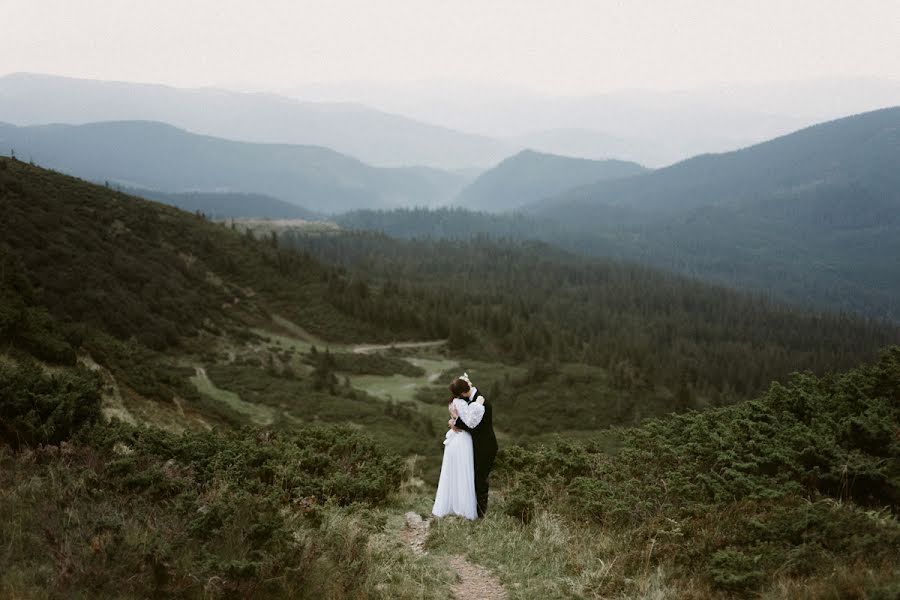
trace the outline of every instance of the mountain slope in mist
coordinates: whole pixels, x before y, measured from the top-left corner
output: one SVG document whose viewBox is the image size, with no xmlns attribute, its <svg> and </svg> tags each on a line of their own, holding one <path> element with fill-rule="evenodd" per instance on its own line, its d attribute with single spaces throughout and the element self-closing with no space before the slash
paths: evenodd
<svg viewBox="0 0 900 600">
<path fill-rule="evenodd" d="M 234 141 L 193 134 L 166 124 L 151 122 L 105 122 L 82 125 L 53 125 L 28 127 L 0 126 L 0 147 L 14 149 L 21 158 L 90 180 L 114 182 L 123 186 L 178 192 L 202 192 L 223 191 L 264 194 L 323 213 L 363 208 L 442 204 L 450 200 L 465 183 L 463 176 L 427 167 L 375 168 L 349 157 L 321 147 L 279 144 L 258 144 Z"/>
<path fill-rule="evenodd" d="M 632 259 L 744 288 L 764 290 L 797 302 L 862 313 L 898 321 L 900 315 L 900 107 L 871 112 L 818 125 L 741 151 L 718 155 L 699 156 L 674 166 L 628 179 L 603 182 L 585 186 L 534 206 L 534 214 L 554 219 L 570 231 L 570 241 L 590 252 Z"/>
<path fill-rule="evenodd" d="M 247 94 L 214 89 L 183 89 L 160 85 L 77 79 L 45 75 L 18 73 L 0 77 L 0 119 L 17 125 L 60 123 L 78 124 L 115 120 L 149 120 L 165 122 L 197 133 L 252 142 L 298 144 L 323 146 L 378 166 L 424 165 L 445 168 L 458 168 L 493 165 L 511 152 L 506 145 L 488 137 L 469 134 L 369 108 L 355 103 L 304 102 L 270 94 Z"/>
</svg>

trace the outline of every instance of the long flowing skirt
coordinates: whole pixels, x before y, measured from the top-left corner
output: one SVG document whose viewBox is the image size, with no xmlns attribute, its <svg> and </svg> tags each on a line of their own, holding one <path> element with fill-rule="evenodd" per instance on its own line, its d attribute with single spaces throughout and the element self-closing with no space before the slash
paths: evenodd
<svg viewBox="0 0 900 600">
<path fill-rule="evenodd" d="M 446 438 L 440 477 L 432 514 L 438 517 L 454 514 L 474 521 L 477 517 L 477 503 L 474 482 L 474 456 L 472 439 L 470 433 L 463 431 L 456 432 L 449 430 Z"/>
</svg>

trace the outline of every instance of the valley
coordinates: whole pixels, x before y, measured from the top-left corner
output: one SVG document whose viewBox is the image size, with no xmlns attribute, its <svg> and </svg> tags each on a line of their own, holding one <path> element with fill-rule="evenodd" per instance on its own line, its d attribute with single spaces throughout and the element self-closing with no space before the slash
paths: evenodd
<svg viewBox="0 0 900 600">
<path fill-rule="evenodd" d="M 293 222 L 217 221 L 18 161 L 0 157 L 0 194 L 4 223 L 0 240 L 0 435 L 0 535 L 10 541 L 1 554 L 0 592 L 13 597 L 34 597 L 42 591 L 88 590 L 96 597 L 156 595 L 215 596 L 449 598 L 471 588 L 521 600 L 599 596 L 729 597 L 761 591 L 786 599 L 807 588 L 821 595 L 836 585 L 860 596 L 892 593 L 898 567 L 896 436 L 900 329 L 890 323 L 813 311 L 637 265 L 582 256 L 537 241 L 403 239 Z M 440 465 L 449 379 L 465 370 L 494 403 L 501 452 L 492 482 L 490 512 L 482 522 L 427 521 Z"/>
</svg>

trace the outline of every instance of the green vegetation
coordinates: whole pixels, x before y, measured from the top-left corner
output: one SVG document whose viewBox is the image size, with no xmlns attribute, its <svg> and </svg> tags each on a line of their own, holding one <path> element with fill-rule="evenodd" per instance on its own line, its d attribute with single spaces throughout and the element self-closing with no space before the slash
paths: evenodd
<svg viewBox="0 0 900 600">
<path fill-rule="evenodd" d="M 900 503 L 900 346 L 886 350 L 877 364 L 822 378 L 797 373 L 787 384 L 774 384 L 763 397 L 736 406 L 648 421 L 639 428 L 619 430 L 618 448 L 612 454 L 591 443 L 561 442 L 531 450 L 507 446 L 498 459 L 496 512 L 485 525 L 441 522 L 432 537 L 433 548 L 460 552 L 462 543 L 475 559 L 497 568 L 519 598 L 569 597 L 573 595 L 646 595 L 654 589 L 665 597 L 729 597 L 736 595 L 891 598 L 900 590 L 900 526 L 896 511 Z"/>
<path fill-rule="evenodd" d="M 403 238 L 443 238 L 467 240 L 480 235 L 539 240 L 582 254 L 632 261 L 745 290 L 758 291 L 798 305 L 848 312 L 900 323 L 900 225 L 898 144 L 895 132 L 900 122 L 900 108 L 890 108 L 825 123 L 742 150 L 716 155 L 704 155 L 645 174 L 599 182 L 571 190 L 532 206 L 526 214 L 492 215 L 456 210 L 359 211 L 336 218 L 344 228 L 376 231 Z M 481 178 L 494 180 L 498 198 L 528 197 L 517 189 L 518 178 L 493 177 L 490 171 Z"/>
<path fill-rule="evenodd" d="M 141 345 L 158 350 L 180 345 L 184 339 L 205 330 L 213 334 L 245 327 L 272 313 L 280 314 L 332 340 L 361 339 L 383 340 L 396 333 L 372 321 L 360 321 L 336 309 L 325 297 L 329 284 L 342 278 L 341 274 L 306 256 L 273 248 L 270 240 L 260 241 L 167 206 L 142 200 L 16 161 L 1 159 L 8 167 L 0 173 L 0 195 L 5 213 L 1 240 L 13 261 L 22 264 L 30 284 L 42 291 L 40 297 L 23 297 L 25 303 L 46 307 L 57 320 L 86 327 L 85 338 L 97 329 L 125 341 L 134 336 Z"/>
<path fill-rule="evenodd" d="M 843 316 L 808 313 L 643 268 L 578 258 L 541 244 L 502 242 L 400 242 L 373 235 L 254 238 L 198 217 L 2 158 L 0 197 L 9 226 L 0 230 L 0 578 L 0 597 L 20 598 L 97 597 L 448 598 L 451 577 L 443 564 L 447 553 L 462 553 L 496 571 L 513 598 L 622 597 L 724 598 L 733 596 L 891 598 L 899 591 L 900 347 L 890 347 L 877 364 L 835 373 L 900 338 L 897 328 Z M 473 524 L 449 518 L 433 524 L 427 557 L 414 555 L 402 542 L 403 512 L 430 510 L 446 417 L 447 381 L 465 369 L 494 403 L 501 448 L 487 519 Z M 121 413 L 139 425 L 100 417 Z"/>
<path fill-rule="evenodd" d="M 85 426 L 100 420 L 100 397 L 96 380 L 88 373 L 81 371 L 72 374 L 64 373 L 46 377 L 40 366 L 29 359 L 21 364 L 11 364 L 0 363 L 0 441 L 14 448 L 47 444 L 56 444 L 68 439 L 76 431 Z"/>
<path fill-rule="evenodd" d="M 351 428 L 306 428 L 293 432 L 252 429 L 174 434 L 151 428 L 99 423 L 99 390 L 93 378 L 43 375 L 33 363 L 0 370 L 5 442 L 26 445 L 19 453 L 0 445 L 0 565 L 0 594 L 4 597 L 188 597 L 256 597 L 339 598 L 348 596 L 413 597 L 422 588 L 427 597 L 438 597 L 447 579 L 436 566 L 415 563 L 383 538 L 388 519 L 377 511 L 399 484 L 404 469 L 400 460 Z M 32 407 L 11 400 L 26 397 L 32 399 Z M 381 566 L 384 562 L 394 566 L 388 573 Z"/>
<path fill-rule="evenodd" d="M 39 302 L 39 294 L 34 288 L 21 261 L 0 242 L 0 340 L 5 340 L 12 348 L 16 347 L 41 359 L 64 364 L 73 364 L 75 360 L 75 351 L 69 340 L 71 332 L 66 332 Z"/>
<path fill-rule="evenodd" d="M 773 379 L 781 379 L 796 369 L 818 372 L 846 368 L 873 356 L 877 349 L 900 340 L 900 328 L 842 315 L 810 312 L 646 268 L 605 260 L 580 258 L 537 242 L 507 242 L 478 237 L 470 242 L 395 240 L 379 234 L 354 233 L 329 236 L 281 236 L 280 243 L 348 268 L 349 278 L 335 281 L 329 288 L 330 300 L 347 313 L 399 327 L 417 327 L 431 338 L 449 337 L 449 349 L 459 355 L 500 362 L 582 363 L 603 368 L 614 388 L 630 390 L 645 398 L 671 396 L 689 407 L 728 403 L 760 393 Z"/>
<path fill-rule="evenodd" d="M 420 377 L 425 374 L 424 370 L 408 361 L 400 358 L 378 354 L 368 354 L 359 352 L 351 353 L 323 353 L 315 352 L 310 354 L 310 362 L 315 365 L 319 365 L 326 361 L 330 362 L 330 368 L 335 371 L 352 374 L 365 374 L 389 376 L 396 374 L 408 377 Z"/>
<path fill-rule="evenodd" d="M 387 210 L 363 210 L 351 211 L 334 217 L 334 221 L 342 228 L 349 230 L 375 232 L 401 239 L 421 239 L 425 238 L 465 240 L 488 236 L 498 239 L 524 239 L 541 240 L 564 247 L 567 229 L 548 219 L 520 213 L 510 213 L 496 214 L 456 207 L 431 209 L 422 207 Z"/>
</svg>

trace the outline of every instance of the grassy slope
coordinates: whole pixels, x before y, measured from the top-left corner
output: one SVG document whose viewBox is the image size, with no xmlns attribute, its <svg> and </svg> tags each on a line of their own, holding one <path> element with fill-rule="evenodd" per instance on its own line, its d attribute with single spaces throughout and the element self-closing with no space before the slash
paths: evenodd
<svg viewBox="0 0 900 600">
<path fill-rule="evenodd" d="M 439 555 L 462 551 L 497 570 L 515 599 L 608 595 L 696 598 L 762 590 L 771 597 L 889 595 L 897 577 L 896 558 L 884 551 L 897 543 L 897 522 L 885 506 L 897 491 L 897 352 L 879 366 L 820 380 L 805 376 L 753 403 L 659 421 L 580 444 L 522 450 L 501 430 L 505 451 L 494 480 L 491 517 L 477 525 L 445 520 L 434 527 L 431 558 L 413 559 L 396 541 L 402 511 L 413 508 L 427 514 L 433 490 L 413 463 L 402 472 L 383 463 L 384 475 L 354 475 L 363 455 L 418 452 L 430 457 L 424 473 L 431 478 L 438 462 L 444 391 L 439 382 L 464 367 L 485 390 L 530 374 L 523 368 L 467 361 L 458 367 L 440 349 L 412 350 L 404 356 L 426 372 L 403 381 L 386 371 L 344 379 L 307 354 L 314 344 L 321 355 L 325 343 L 273 308 L 311 328 L 341 314 L 319 298 L 315 309 L 294 307 L 281 296 L 264 292 L 277 278 L 278 253 L 220 227 L 151 205 L 19 164 L 5 166 L 37 177 L 17 186 L 0 172 L 4 202 L 35 196 L 41 180 L 52 189 L 69 181 L 88 207 L 100 197 L 113 213 L 135 201 L 151 230 L 166 215 L 186 228 L 177 233 L 203 232 L 229 246 L 239 267 L 209 289 L 244 290 L 232 313 L 203 298 L 192 301 L 213 324 L 199 323 L 196 336 L 155 352 L 137 342 L 116 340 L 88 307 L 81 314 L 90 326 L 79 333 L 108 351 L 101 361 L 117 379 L 126 410 L 154 406 L 176 424 L 179 408 L 128 384 L 161 385 L 157 378 L 131 380 L 128 359 L 182 382 L 167 389 L 186 394 L 198 366 L 205 368 L 209 393 L 181 399 L 202 423 L 240 426 L 248 417 L 220 400 L 222 392 L 274 419 L 270 432 L 199 432 L 181 436 L 119 426 L 76 439 L 71 446 L 35 452 L 0 451 L 5 537 L 0 591 L 11 596 L 82 593 L 100 597 L 139 596 L 155 589 L 192 597 L 221 593 L 284 596 L 314 590 L 318 597 L 448 597 Z M 344 429 L 324 434 L 300 463 L 313 468 L 351 441 L 363 453 L 298 484 L 289 468 L 310 441 L 289 431 L 312 421 L 354 423 L 381 438 L 377 447 Z M 53 304 L 44 287 L 43 305 L 70 342 L 66 308 Z M 173 250 L 192 243 L 158 228 L 170 264 L 184 263 Z M 552 386 L 568 386 L 581 371 L 565 365 L 549 375 Z M 200 285 L 209 278 L 186 268 L 170 285 Z M 124 276 L 118 293 L 127 301 L 144 301 Z M 162 304 L 150 304 L 144 317 L 178 318 Z M 12 369 L 29 351 L 16 348 L 0 364 Z M 426 384 L 442 369 L 435 384 L 410 398 L 408 383 Z M 353 388 L 353 382 L 393 397 L 389 403 Z M 192 265 L 218 262 L 199 245 Z M 51 268 L 28 254 L 30 275 Z M 541 434 L 510 418 L 515 433 Z M 104 237 L 77 242 L 101 251 Z M 389 361 L 350 367 L 391 369 Z M 280 569 L 299 561 L 304 568 L 290 574 Z M 341 507 L 357 493 L 363 504 Z M 62 219 L 74 228 L 78 210 Z M 363 324 L 345 340 L 366 334 Z M 244 455 L 238 471 L 226 467 Z M 114 508 L 124 504 L 133 507 L 126 515 Z M 331 348 L 346 353 L 354 348 L 345 344 Z M 185 574 L 201 573 L 200 583 Z"/>
</svg>

